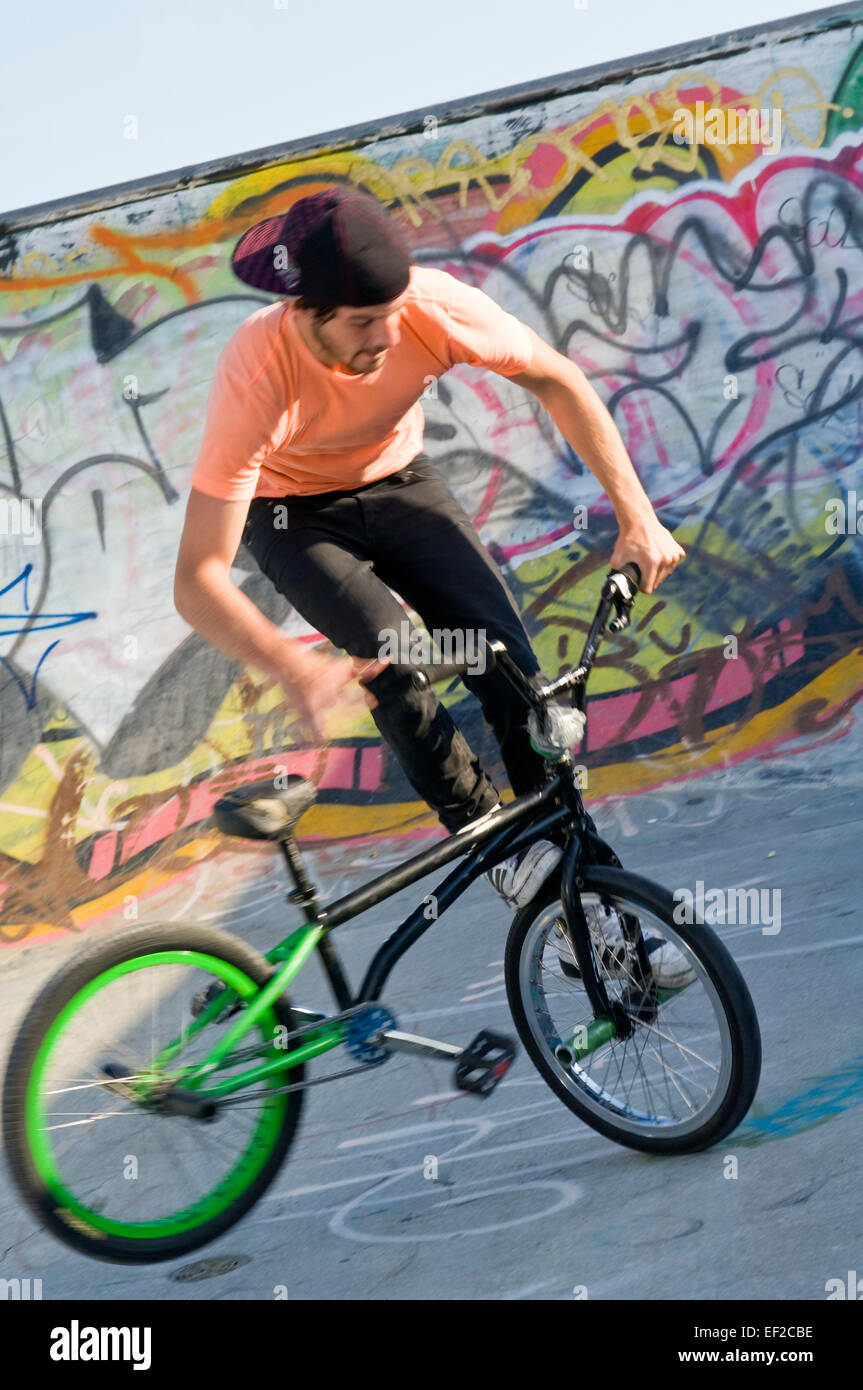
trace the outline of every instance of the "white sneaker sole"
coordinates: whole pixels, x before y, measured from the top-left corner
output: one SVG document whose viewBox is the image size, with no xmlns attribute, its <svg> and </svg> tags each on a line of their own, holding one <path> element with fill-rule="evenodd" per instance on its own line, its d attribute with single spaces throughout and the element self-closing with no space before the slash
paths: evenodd
<svg viewBox="0 0 863 1390">
<path fill-rule="evenodd" d="M 519 909 L 531 902 L 563 857 L 562 850 L 554 844 L 546 843 L 531 846 L 518 868 L 511 883 L 507 883 L 506 890 L 492 877 L 501 866 L 497 866 L 489 871 L 489 879 L 495 889 L 509 906 Z"/>
<path fill-rule="evenodd" d="M 648 935 L 645 939 L 655 984 L 658 989 L 679 990 L 695 981 L 696 975 L 680 951 L 669 942 Z M 599 954 L 603 969 L 614 979 L 630 980 L 629 973 L 625 967 L 625 955 L 619 955 L 621 949 L 615 944 L 606 941 L 598 942 L 595 935 L 591 933 L 595 951 Z M 571 979 L 581 978 L 581 972 L 572 960 L 559 951 L 559 958 L 564 974 Z M 657 943 L 652 951 L 651 943 Z"/>
</svg>

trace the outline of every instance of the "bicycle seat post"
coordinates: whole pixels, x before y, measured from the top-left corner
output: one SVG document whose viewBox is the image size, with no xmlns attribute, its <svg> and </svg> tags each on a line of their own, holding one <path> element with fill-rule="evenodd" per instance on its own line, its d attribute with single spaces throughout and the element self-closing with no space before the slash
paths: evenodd
<svg viewBox="0 0 863 1390">
<path fill-rule="evenodd" d="M 281 845 L 289 873 L 295 885 L 295 890 L 287 895 L 288 900 L 299 906 L 308 917 L 320 922 L 322 914 L 318 906 L 316 890 L 307 873 L 299 850 L 293 836 L 289 835 L 280 840 Z M 348 982 L 329 936 L 326 931 L 317 942 L 317 949 L 323 967 L 340 1009 L 347 1009 L 353 1004 L 353 997 Z"/>
<path fill-rule="evenodd" d="M 308 876 L 295 840 L 290 834 L 280 840 L 288 871 L 295 885 L 295 890 L 288 894 L 288 898 L 306 911 L 310 911 L 317 918 L 318 913 L 315 887 Z"/>
</svg>

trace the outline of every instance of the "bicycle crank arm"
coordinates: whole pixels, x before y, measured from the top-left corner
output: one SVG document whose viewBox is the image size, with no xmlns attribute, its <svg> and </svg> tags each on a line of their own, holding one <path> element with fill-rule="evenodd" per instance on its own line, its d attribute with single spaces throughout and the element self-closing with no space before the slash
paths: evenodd
<svg viewBox="0 0 863 1390">
<path fill-rule="evenodd" d="M 454 1062 L 454 1083 L 457 1088 L 487 1098 L 510 1068 L 517 1052 L 514 1043 L 508 1037 L 486 1030 L 481 1031 L 466 1047 L 462 1048 L 415 1035 L 387 1029 L 376 1036 L 375 1042 L 385 1047 L 388 1051 L 409 1053 Z"/>
<path fill-rule="evenodd" d="M 408 1053 L 452 1061 L 457 1061 L 464 1051 L 462 1048 L 404 1032 L 389 1030 L 376 1035 L 375 1041 L 386 1047 L 388 1051 Z"/>
</svg>

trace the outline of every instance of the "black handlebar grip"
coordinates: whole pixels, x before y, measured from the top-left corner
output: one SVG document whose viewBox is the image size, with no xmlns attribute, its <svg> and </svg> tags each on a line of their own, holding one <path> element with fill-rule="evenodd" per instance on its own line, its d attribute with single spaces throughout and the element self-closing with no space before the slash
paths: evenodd
<svg viewBox="0 0 863 1390">
<path fill-rule="evenodd" d="M 476 664 L 434 663 L 413 666 L 413 671 L 421 675 L 432 685 L 443 680 L 490 673 L 495 669 L 497 657 L 497 647 L 506 656 L 505 648 L 502 643 L 494 643 L 485 641 L 481 649 L 483 663 L 481 667 Z"/>
<path fill-rule="evenodd" d="M 419 665 L 413 668 L 414 672 L 423 677 L 430 685 L 441 681 L 456 678 L 461 678 L 471 673 L 471 668 L 452 664 L 440 664 L 438 665 Z"/>
<path fill-rule="evenodd" d="M 640 588 L 641 580 L 641 572 L 639 567 L 635 562 L 630 562 L 620 567 L 619 572 L 625 575 L 634 586 L 637 591 Z"/>
</svg>

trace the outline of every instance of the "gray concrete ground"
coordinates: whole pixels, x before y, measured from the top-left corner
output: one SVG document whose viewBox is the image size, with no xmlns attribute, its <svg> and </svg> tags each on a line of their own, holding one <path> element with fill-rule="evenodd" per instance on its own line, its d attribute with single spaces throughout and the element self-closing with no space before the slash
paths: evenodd
<svg viewBox="0 0 863 1390">
<path fill-rule="evenodd" d="M 824 1299 L 826 1282 L 863 1267 L 859 1156 L 863 1134 L 863 928 L 861 924 L 861 733 L 856 733 L 814 751 L 758 762 L 600 807 L 594 814 L 627 866 L 669 886 L 781 888 L 781 931 L 770 936 L 751 924 L 719 929 L 749 982 L 761 1021 L 764 1055 L 761 1085 L 753 1111 L 737 1132 L 710 1151 L 686 1158 L 651 1158 L 617 1146 L 580 1123 L 545 1086 L 522 1050 L 507 1079 L 486 1103 L 452 1090 L 449 1065 L 399 1056 L 361 1077 L 311 1089 L 299 1139 L 276 1182 L 255 1209 L 219 1241 L 181 1261 L 135 1269 L 86 1260 L 39 1231 L 0 1168 L 0 1276 L 42 1278 L 44 1298 L 269 1300 L 284 1285 L 290 1299 L 572 1299 L 578 1285 L 593 1299 Z M 404 1027 L 463 1045 L 484 1025 L 513 1033 L 501 977 L 508 918 L 489 886 L 480 881 L 397 966 L 385 1001 Z M 4 953 L 0 983 L 1 1056 L 40 983 L 80 943 L 65 940 Z M 353 982 L 374 949 L 417 900 L 416 887 L 338 931 L 338 943 Z M 264 910 L 240 907 L 223 924 L 263 950 L 285 933 L 271 895 Z M 327 1004 L 322 978 L 314 965 L 299 1004 Z M 424 1177 L 430 1155 L 437 1159 L 437 1181 Z"/>
</svg>

